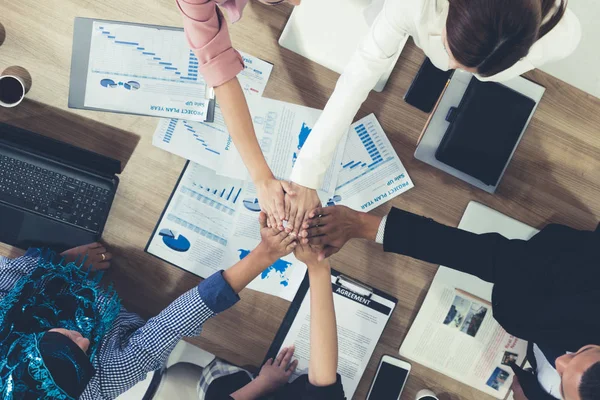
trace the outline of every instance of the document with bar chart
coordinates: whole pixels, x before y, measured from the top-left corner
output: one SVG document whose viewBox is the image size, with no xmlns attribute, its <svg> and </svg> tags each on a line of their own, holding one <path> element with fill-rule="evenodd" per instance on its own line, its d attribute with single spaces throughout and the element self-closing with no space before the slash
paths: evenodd
<svg viewBox="0 0 600 400">
<path fill-rule="evenodd" d="M 334 196 L 329 200 L 328 205 L 342 204 L 356 210 L 367 212 L 406 191 L 414 186 L 406 170 L 374 114 L 370 114 L 352 125 L 349 130 Z"/>
<path fill-rule="evenodd" d="M 184 158 L 213 169 L 218 170 L 221 156 L 232 144 L 223 116 L 217 103 L 213 123 L 193 121 L 186 118 L 176 119 L 161 119 L 153 136 L 153 145 Z M 248 54 L 241 52 L 246 68 L 238 75 L 238 79 L 247 97 L 260 97 L 264 93 L 273 65 Z M 243 178 L 246 174 L 239 174 L 242 176 L 233 176 Z"/>
<path fill-rule="evenodd" d="M 279 179 L 288 179 L 301 150 L 312 131 L 312 128 L 323 111 L 321 110 L 272 99 L 252 97 L 247 99 L 255 131 L 265 158 L 275 177 Z M 346 138 L 342 137 L 335 151 L 318 195 L 325 200 L 334 193 L 339 171 L 337 167 L 342 160 Z M 231 146 L 226 153 L 226 162 L 221 163 L 217 172 L 221 175 L 231 177 L 239 177 L 239 171 L 244 171 L 243 177 L 248 177 L 247 170 L 237 149 Z"/>
<path fill-rule="evenodd" d="M 222 269 L 227 269 L 250 253 L 260 242 L 258 218 L 260 210 L 254 192 L 248 189 L 249 184 L 241 180 L 218 176 L 213 170 L 198 164 L 188 162 L 156 227 L 146 247 L 147 252 L 174 265 L 199 276 L 205 278 Z M 290 255 L 278 260 L 259 275 L 248 287 L 292 301 L 303 279 L 306 269 L 305 265 Z"/>
<path fill-rule="evenodd" d="M 206 94 L 206 85 L 198 71 L 198 60 L 189 48 L 183 31 L 109 22 L 94 21 L 92 32 L 84 105 L 88 107 L 153 116 L 181 118 L 197 121 L 205 121 L 208 105 Z"/>
</svg>

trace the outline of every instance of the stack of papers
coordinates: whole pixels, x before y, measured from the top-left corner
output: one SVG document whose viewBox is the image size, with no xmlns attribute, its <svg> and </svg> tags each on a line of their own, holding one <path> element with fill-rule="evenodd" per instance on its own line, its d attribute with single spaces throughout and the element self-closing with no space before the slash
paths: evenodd
<svg viewBox="0 0 600 400">
<path fill-rule="evenodd" d="M 260 210 L 256 191 L 243 162 L 229 135 L 220 110 L 217 104 L 214 123 L 177 119 L 165 119 L 160 121 L 153 138 L 154 145 L 189 160 L 147 247 L 148 252 L 190 272 L 205 278 L 218 270 L 230 267 L 247 255 L 260 241 L 258 218 Z M 317 191 L 322 202 L 327 205 L 342 204 L 357 210 L 368 211 L 413 187 L 413 183 L 374 115 L 371 114 L 352 125 L 348 133 L 338 145 L 322 186 Z M 322 111 L 262 97 L 272 66 L 252 56 L 244 55 L 246 70 L 237 76 L 245 91 L 256 134 L 267 162 L 277 179 L 288 179 L 301 149 L 310 134 Z M 279 260 L 253 281 L 248 287 L 292 301 L 307 268 L 291 254 Z"/>
</svg>

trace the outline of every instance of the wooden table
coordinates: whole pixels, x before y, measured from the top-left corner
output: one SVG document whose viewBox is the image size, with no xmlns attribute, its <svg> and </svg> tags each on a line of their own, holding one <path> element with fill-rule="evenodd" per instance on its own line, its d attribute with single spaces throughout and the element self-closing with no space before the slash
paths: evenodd
<svg viewBox="0 0 600 400">
<path fill-rule="evenodd" d="M 29 74 L 33 84 L 25 102 L 13 110 L 0 110 L 0 119 L 120 159 L 125 166 L 116 198 L 104 234 L 104 240 L 116 256 L 110 275 L 127 307 L 145 317 L 155 315 L 179 295 L 199 282 L 198 278 L 146 254 L 143 250 L 184 164 L 184 160 L 151 146 L 151 137 L 158 121 L 154 118 L 73 110 L 67 108 L 73 20 L 78 16 L 176 26 L 182 26 L 178 10 L 173 0 L 115 0 L 93 1 L 72 0 L 18 1 L 3 0 L 0 34 L 0 69 Z M 393 205 L 456 226 L 468 202 L 474 199 L 537 228 L 551 222 L 567 224 L 580 229 L 594 229 L 600 217 L 600 101 L 541 72 L 530 72 L 527 77 L 545 86 L 547 91 L 495 195 L 489 195 L 414 159 L 415 144 L 428 116 L 403 102 L 402 98 L 424 57 L 423 53 L 409 40 L 383 94 L 373 92 L 356 117 L 374 112 L 408 170 L 416 187 L 373 212 L 382 216 Z M 395 355 L 415 316 L 438 266 L 382 252 L 379 245 L 353 240 L 331 262 L 340 271 L 399 297 L 398 306 L 377 347 L 354 398 L 364 399 L 379 359 L 384 354 Z M 275 67 L 265 96 L 318 108 L 323 108 L 335 84 L 338 75 L 278 46 L 277 40 L 291 11 L 289 6 L 268 7 L 252 1 L 245 11 L 243 20 L 230 29 L 237 48 L 273 63 Z M 289 305 L 286 301 L 246 289 L 239 304 L 206 324 L 203 335 L 191 342 L 238 365 L 259 365 Z M 413 399 L 419 389 L 427 387 L 441 394 L 440 399 L 482 399 L 488 396 L 415 363 L 402 399 Z M 21 254 L 20 250 L 0 244 L 0 254 L 14 256 Z"/>
</svg>

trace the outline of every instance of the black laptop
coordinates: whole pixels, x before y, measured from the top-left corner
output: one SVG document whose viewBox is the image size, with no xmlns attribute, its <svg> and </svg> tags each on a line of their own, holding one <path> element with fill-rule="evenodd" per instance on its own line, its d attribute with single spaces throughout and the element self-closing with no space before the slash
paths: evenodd
<svg viewBox="0 0 600 400">
<path fill-rule="evenodd" d="M 13 126 L 0 123 L 0 241 L 25 249 L 29 247 L 49 247 L 58 251 L 97 241 L 101 236 L 119 181 L 116 175 L 121 172 L 121 166 L 119 161 Z"/>
</svg>

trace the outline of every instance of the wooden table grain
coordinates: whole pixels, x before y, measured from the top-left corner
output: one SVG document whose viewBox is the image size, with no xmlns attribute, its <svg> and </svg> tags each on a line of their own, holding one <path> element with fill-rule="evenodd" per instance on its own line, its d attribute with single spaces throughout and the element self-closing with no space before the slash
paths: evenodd
<svg viewBox="0 0 600 400">
<path fill-rule="evenodd" d="M 128 308 L 147 318 L 156 314 L 179 295 L 200 282 L 198 278 L 147 254 L 143 250 L 184 164 L 184 160 L 152 146 L 151 137 L 158 121 L 153 118 L 67 109 L 73 21 L 77 16 L 174 26 L 182 26 L 178 10 L 173 0 L 44 0 L 1 0 L 0 35 L 0 71 L 18 72 L 28 77 L 31 87 L 26 99 L 17 109 L 0 109 L 0 119 L 76 145 L 120 159 L 125 167 L 103 239 L 115 255 L 113 267 L 109 274 Z M 406 104 L 402 98 L 424 57 L 422 51 L 409 40 L 384 92 L 371 94 L 358 113 L 357 119 L 374 111 L 414 182 L 416 187 L 372 212 L 382 215 L 394 205 L 456 227 L 468 202 L 476 200 L 537 228 L 551 222 L 567 224 L 580 229 L 594 229 L 600 217 L 600 100 L 538 71 L 525 75 L 548 89 L 495 195 L 490 195 L 414 159 L 416 142 L 428 116 Z M 417 313 L 438 266 L 382 252 L 379 245 L 353 240 L 331 260 L 334 268 L 398 297 L 398 305 L 376 349 L 354 398 L 364 399 L 380 358 L 384 354 L 395 355 Z M 239 49 L 271 62 L 275 67 L 264 96 L 317 108 L 323 108 L 339 75 L 277 45 L 277 40 L 291 11 L 289 6 L 268 7 L 251 1 L 241 21 L 230 28 L 234 44 Z M 191 342 L 237 365 L 259 366 L 289 305 L 286 301 L 245 289 L 240 303 L 207 323 L 201 336 Z M 440 394 L 440 399 L 485 399 L 491 397 L 415 363 L 402 399 L 413 399 L 418 390 L 427 387 Z M 23 251 L 0 244 L 0 255 L 17 256 Z"/>
</svg>

